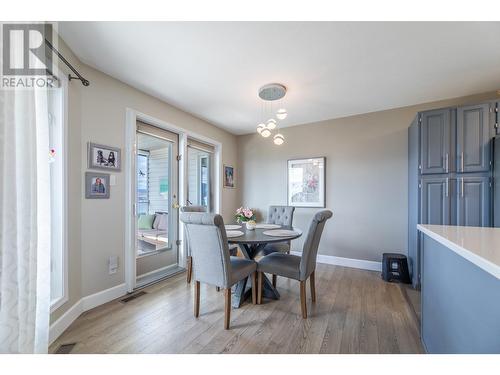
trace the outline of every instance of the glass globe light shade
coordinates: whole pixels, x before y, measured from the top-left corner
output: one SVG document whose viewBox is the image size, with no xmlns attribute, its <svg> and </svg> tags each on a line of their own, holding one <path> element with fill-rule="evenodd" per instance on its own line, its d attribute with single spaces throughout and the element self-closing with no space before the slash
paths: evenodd
<svg viewBox="0 0 500 375">
<path fill-rule="evenodd" d="M 287 116 L 288 114 L 286 109 L 282 108 L 278 110 L 276 116 L 279 120 L 284 120 Z"/>
<path fill-rule="evenodd" d="M 269 137 L 271 135 L 271 131 L 266 127 L 263 129 L 262 130 L 260 134 L 265 138 Z"/>
<path fill-rule="evenodd" d="M 260 135 L 262 131 L 265 127 L 265 124 L 261 123 L 257 126 L 257 131 Z"/>
<path fill-rule="evenodd" d="M 272 130 L 276 128 L 276 120 L 275 120 L 271 118 L 267 122 L 267 128 L 270 130 Z"/>
<path fill-rule="evenodd" d="M 276 145 L 282 145 L 284 142 L 284 136 L 281 134 L 279 133 L 274 136 L 273 141 Z"/>
</svg>

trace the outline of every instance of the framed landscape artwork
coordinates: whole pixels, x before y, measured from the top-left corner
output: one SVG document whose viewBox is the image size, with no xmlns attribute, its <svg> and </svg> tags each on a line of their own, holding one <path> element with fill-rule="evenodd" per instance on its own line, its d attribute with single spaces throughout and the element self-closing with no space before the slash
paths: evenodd
<svg viewBox="0 0 500 375">
<path fill-rule="evenodd" d="M 235 188 L 235 183 L 234 166 L 224 165 L 223 168 L 223 174 L 224 172 L 223 179 L 223 186 L 226 188 Z"/>
<path fill-rule="evenodd" d="M 325 157 L 317 157 L 313 158 L 288 160 L 288 187 L 287 191 L 288 197 L 288 205 L 298 207 L 325 207 Z"/>
<path fill-rule="evenodd" d="M 109 170 L 120 171 L 121 167 L 121 152 L 119 148 L 101 145 L 90 142 L 88 144 L 88 169 L 104 169 Z"/>
</svg>

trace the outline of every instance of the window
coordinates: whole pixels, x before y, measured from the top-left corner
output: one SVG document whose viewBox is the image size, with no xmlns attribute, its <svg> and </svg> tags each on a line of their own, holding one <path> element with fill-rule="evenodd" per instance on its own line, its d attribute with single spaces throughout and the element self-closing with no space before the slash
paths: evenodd
<svg viewBox="0 0 500 375">
<path fill-rule="evenodd" d="M 199 201 L 202 206 L 209 207 L 209 184 L 210 180 L 209 173 L 209 158 L 206 154 L 200 157 L 200 167 L 199 165 L 200 173 L 200 197 Z"/>
<path fill-rule="evenodd" d="M 149 153 L 144 151 L 140 151 L 137 156 L 137 215 L 145 214 L 149 214 Z"/>
<path fill-rule="evenodd" d="M 62 82 L 61 87 L 55 87 L 48 90 L 47 98 L 49 117 L 49 148 L 50 178 L 51 232 L 51 307 L 52 311 L 56 309 L 67 301 L 67 268 L 66 261 L 67 257 L 66 236 L 66 185 L 65 134 L 66 112 L 65 98 L 66 94 L 66 82 Z"/>
</svg>

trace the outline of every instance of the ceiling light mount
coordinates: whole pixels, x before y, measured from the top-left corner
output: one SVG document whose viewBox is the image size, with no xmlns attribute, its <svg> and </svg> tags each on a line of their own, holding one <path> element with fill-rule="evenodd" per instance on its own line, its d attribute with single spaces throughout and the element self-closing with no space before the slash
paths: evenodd
<svg viewBox="0 0 500 375">
<path fill-rule="evenodd" d="M 259 96 L 262 100 L 269 101 L 273 101 L 278 100 L 284 97 L 286 93 L 287 90 L 285 86 L 277 83 L 272 83 L 261 87 L 259 90 Z"/>
</svg>

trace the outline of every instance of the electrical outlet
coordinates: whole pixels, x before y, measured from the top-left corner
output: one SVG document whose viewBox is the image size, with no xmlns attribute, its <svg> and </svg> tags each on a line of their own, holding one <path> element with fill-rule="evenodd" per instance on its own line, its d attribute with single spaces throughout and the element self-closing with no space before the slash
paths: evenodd
<svg viewBox="0 0 500 375">
<path fill-rule="evenodd" d="M 110 256 L 108 260 L 108 270 L 110 275 L 114 274 L 117 272 L 118 266 L 118 256 Z"/>
</svg>

